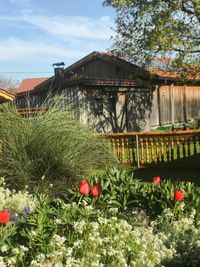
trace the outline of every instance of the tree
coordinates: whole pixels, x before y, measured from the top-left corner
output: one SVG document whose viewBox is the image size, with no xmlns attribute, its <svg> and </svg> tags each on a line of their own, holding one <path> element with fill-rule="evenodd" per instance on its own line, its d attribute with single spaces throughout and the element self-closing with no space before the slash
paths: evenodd
<svg viewBox="0 0 200 267">
<path fill-rule="evenodd" d="M 12 78 L 8 78 L 2 75 L 0 75 L 0 87 L 1 87 L 13 92 L 15 91 L 18 85 L 18 82 L 14 81 Z"/>
<path fill-rule="evenodd" d="M 169 57 L 173 59 L 175 63 L 182 66 L 186 64 L 200 65 L 200 0 L 105 0 L 103 5 L 111 6 L 116 10 L 117 16 L 115 21 L 116 27 L 115 29 L 116 35 L 112 37 L 113 41 L 112 51 L 117 54 L 130 60 L 140 64 L 148 64 L 153 57 Z"/>
</svg>

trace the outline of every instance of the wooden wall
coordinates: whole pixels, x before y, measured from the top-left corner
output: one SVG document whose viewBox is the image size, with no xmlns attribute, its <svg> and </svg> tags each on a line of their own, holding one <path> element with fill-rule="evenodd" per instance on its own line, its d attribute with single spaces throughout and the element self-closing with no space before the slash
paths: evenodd
<svg viewBox="0 0 200 267">
<path fill-rule="evenodd" d="M 172 124 L 176 123 L 187 122 L 192 119 L 200 119 L 200 86 L 154 86 L 146 88 L 127 87 L 127 88 L 96 86 L 71 86 L 63 89 L 66 96 L 65 104 L 70 103 L 78 110 L 80 120 L 85 124 L 90 125 L 96 132 L 117 132 L 148 131 L 159 126 Z M 44 94 L 30 94 L 31 103 L 30 107 L 37 107 L 41 105 L 44 100 L 45 96 Z M 25 96 L 17 99 L 18 108 L 23 108 L 27 105 Z"/>
<path fill-rule="evenodd" d="M 162 125 L 173 124 L 175 123 L 186 122 L 192 119 L 200 119 L 200 86 L 175 86 L 171 85 L 169 86 L 164 86 L 156 87 L 153 91 L 153 102 L 152 111 L 150 115 L 150 123 L 151 127 Z"/>
<path fill-rule="evenodd" d="M 133 70 L 134 69 L 128 70 L 121 64 L 112 64 L 109 62 L 102 61 L 102 60 L 97 58 L 95 60 L 88 62 L 84 65 L 77 68 L 74 71 L 67 73 L 67 77 L 68 81 L 72 81 L 82 79 L 129 79 L 133 78 L 136 73 L 135 74 Z M 135 73 L 138 70 L 136 69 L 135 69 Z"/>
</svg>

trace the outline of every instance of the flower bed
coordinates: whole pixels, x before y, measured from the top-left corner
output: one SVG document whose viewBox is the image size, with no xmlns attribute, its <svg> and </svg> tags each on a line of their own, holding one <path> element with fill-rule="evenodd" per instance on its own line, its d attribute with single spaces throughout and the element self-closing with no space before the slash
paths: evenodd
<svg viewBox="0 0 200 267">
<path fill-rule="evenodd" d="M 34 267 L 49 266 L 78 266 L 82 267 L 109 266 L 134 266 L 138 267 L 155 266 L 200 266 L 200 253 L 199 194 L 199 188 L 190 183 L 175 183 L 163 180 L 159 177 L 155 177 L 152 182 L 147 184 L 137 180 L 133 180 L 129 173 L 112 169 L 101 177 L 97 176 L 82 181 L 76 191 L 69 190 L 63 198 L 51 198 L 43 194 L 30 195 L 26 190 L 19 192 L 8 190 L 2 182 L 0 189 L 1 200 L 0 225 L 0 266 L 30 266 Z M 13 219 L 13 215 L 17 215 L 17 219 Z"/>
</svg>

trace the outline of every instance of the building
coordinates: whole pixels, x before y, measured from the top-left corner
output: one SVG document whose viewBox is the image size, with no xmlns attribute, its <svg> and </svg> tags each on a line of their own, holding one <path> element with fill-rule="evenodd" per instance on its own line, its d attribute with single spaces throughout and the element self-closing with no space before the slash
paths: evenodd
<svg viewBox="0 0 200 267">
<path fill-rule="evenodd" d="M 180 84 L 175 73 L 156 71 L 148 71 L 141 68 L 122 59 L 116 57 L 108 53 L 93 52 L 65 69 L 64 63 L 54 64 L 55 75 L 41 82 L 30 89 L 26 88 L 17 92 L 17 107 L 26 109 L 27 103 L 26 99 L 29 95 L 30 103 L 30 107 L 35 108 L 40 107 L 49 93 L 54 94 L 62 92 L 66 95 L 67 100 L 74 103 L 79 112 L 80 120 L 84 123 L 91 126 L 96 132 L 114 132 L 147 131 L 160 125 L 173 124 L 177 122 L 187 121 L 193 118 L 200 117 L 200 82 L 195 86 L 190 86 L 191 80 L 187 84 Z"/>
<path fill-rule="evenodd" d="M 15 98 L 15 94 L 11 92 L 10 92 L 7 90 L 3 88 L 0 88 L 0 104 L 10 101 L 13 101 Z"/>
</svg>

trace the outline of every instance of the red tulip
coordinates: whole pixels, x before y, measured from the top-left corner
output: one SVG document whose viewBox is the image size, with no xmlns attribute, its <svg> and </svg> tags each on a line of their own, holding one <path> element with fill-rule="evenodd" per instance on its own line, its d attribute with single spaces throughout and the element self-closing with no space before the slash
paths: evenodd
<svg viewBox="0 0 200 267">
<path fill-rule="evenodd" d="M 101 185 L 99 184 L 97 184 L 93 186 L 91 192 L 92 196 L 98 197 L 98 195 L 99 197 L 102 191 Z"/>
<path fill-rule="evenodd" d="M 0 211 L 0 222 L 1 224 L 5 224 L 9 222 L 10 217 L 10 213 L 6 210 L 2 210 L 4 211 Z"/>
<path fill-rule="evenodd" d="M 176 190 L 174 195 L 175 201 L 180 202 L 184 199 L 184 192 L 180 190 Z"/>
<path fill-rule="evenodd" d="M 83 180 L 80 184 L 79 190 L 82 195 L 88 195 L 90 192 L 90 186 L 86 180 Z"/>
<path fill-rule="evenodd" d="M 159 176 L 153 178 L 153 182 L 159 185 L 160 185 L 161 180 Z"/>
</svg>

